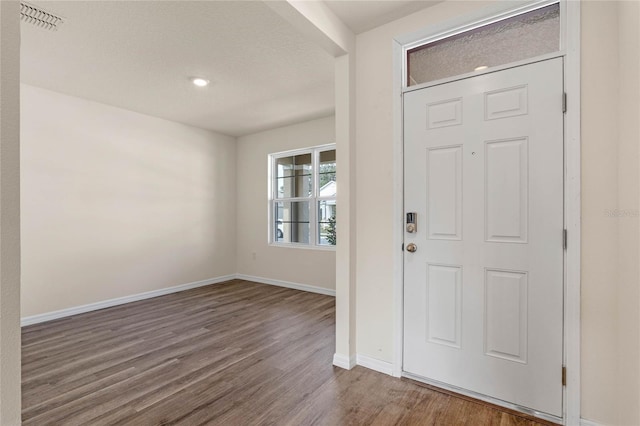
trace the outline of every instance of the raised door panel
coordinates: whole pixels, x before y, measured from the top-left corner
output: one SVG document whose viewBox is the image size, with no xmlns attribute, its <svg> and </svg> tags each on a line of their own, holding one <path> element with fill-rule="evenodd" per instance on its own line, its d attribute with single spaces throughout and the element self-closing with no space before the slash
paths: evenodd
<svg viewBox="0 0 640 426">
<path fill-rule="evenodd" d="M 528 228 L 528 142 L 527 137 L 496 141 L 489 141 L 485 143 L 485 229 L 486 241 L 497 242 L 526 243 Z"/>
<path fill-rule="evenodd" d="M 527 330 L 528 317 L 527 276 L 527 272 L 486 269 L 485 274 L 485 305 L 484 309 L 485 315 L 484 325 L 485 329 L 485 351 L 486 355 L 523 363 L 527 362 Z"/>
<path fill-rule="evenodd" d="M 429 239 L 462 240 L 462 146 L 446 146 L 448 147 L 431 148 L 427 150 L 427 224 L 427 234 Z"/>
<path fill-rule="evenodd" d="M 528 114 L 528 89 L 526 85 L 493 91 L 485 94 L 485 120 L 492 120 Z"/>
<path fill-rule="evenodd" d="M 462 268 L 458 266 L 428 264 L 427 269 L 427 341 L 454 347 L 460 347 L 462 303 Z"/>
<path fill-rule="evenodd" d="M 448 100 L 427 104 L 427 129 L 434 129 L 442 127 L 446 127 L 460 125 L 462 124 L 462 98 L 457 98 Z"/>
</svg>

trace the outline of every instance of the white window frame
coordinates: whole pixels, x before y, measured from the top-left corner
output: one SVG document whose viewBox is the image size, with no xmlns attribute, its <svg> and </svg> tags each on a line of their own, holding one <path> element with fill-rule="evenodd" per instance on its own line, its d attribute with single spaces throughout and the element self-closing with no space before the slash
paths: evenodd
<svg viewBox="0 0 640 426">
<path fill-rule="evenodd" d="M 311 147 L 273 153 L 268 155 L 268 213 L 267 217 L 268 223 L 267 229 L 268 235 L 268 242 L 269 246 L 318 250 L 326 250 L 335 251 L 336 245 L 323 245 L 319 244 L 319 230 L 317 219 L 318 204 L 320 201 L 337 200 L 337 196 L 329 197 L 321 197 L 319 192 L 320 188 L 319 162 L 320 152 L 336 150 L 336 143 L 328 144 Z M 313 187 L 311 196 L 307 197 L 299 197 L 277 198 L 277 185 L 275 185 L 276 173 L 276 159 L 298 155 L 311 154 L 312 160 Z M 276 241 L 275 237 L 276 233 L 275 220 L 275 202 L 294 202 L 304 201 L 309 202 L 309 243 L 287 242 Z"/>
</svg>

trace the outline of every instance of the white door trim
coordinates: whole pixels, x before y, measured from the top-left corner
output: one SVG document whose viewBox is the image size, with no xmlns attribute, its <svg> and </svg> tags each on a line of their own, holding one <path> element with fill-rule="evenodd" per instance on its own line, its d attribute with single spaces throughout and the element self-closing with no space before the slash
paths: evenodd
<svg viewBox="0 0 640 426">
<path fill-rule="evenodd" d="M 565 128 L 565 191 L 564 195 L 565 213 L 565 225 L 568 235 L 568 242 L 565 257 L 564 344 L 564 364 L 567 369 L 567 384 L 564 391 L 564 424 L 580 424 L 580 255 L 581 202 L 580 157 L 580 1 L 560 0 L 561 16 L 561 50 L 565 58 L 564 81 L 568 107 L 564 118 Z M 427 40 L 433 40 L 474 28 L 519 12 L 555 2 L 546 0 L 522 2 L 500 2 L 488 8 L 428 27 L 416 33 L 400 36 L 393 40 L 394 116 L 393 185 L 394 224 L 393 241 L 395 249 L 393 263 L 394 291 L 394 347 L 393 376 L 402 376 L 403 342 L 403 256 L 401 249 L 404 237 L 403 215 L 403 124 L 402 98 L 405 73 L 405 51 L 409 46 L 413 47 Z"/>
</svg>

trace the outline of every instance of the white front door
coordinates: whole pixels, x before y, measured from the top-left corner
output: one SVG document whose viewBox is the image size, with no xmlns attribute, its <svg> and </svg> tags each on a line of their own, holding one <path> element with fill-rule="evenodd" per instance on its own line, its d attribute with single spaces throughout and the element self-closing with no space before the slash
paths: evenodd
<svg viewBox="0 0 640 426">
<path fill-rule="evenodd" d="M 405 213 L 417 212 L 417 230 L 405 233 L 404 272 L 404 372 L 559 417 L 562 413 L 563 312 L 563 61 L 557 58 L 404 93 L 404 155 Z M 415 252 L 406 251 L 411 242 L 418 248 Z"/>
</svg>

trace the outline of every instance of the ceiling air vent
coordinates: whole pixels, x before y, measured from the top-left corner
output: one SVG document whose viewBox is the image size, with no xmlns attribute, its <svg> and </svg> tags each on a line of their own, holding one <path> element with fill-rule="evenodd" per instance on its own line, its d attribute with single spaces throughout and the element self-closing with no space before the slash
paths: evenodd
<svg viewBox="0 0 640 426">
<path fill-rule="evenodd" d="M 32 5 L 28 3 L 22 2 L 20 4 L 21 8 L 20 12 L 21 20 L 25 22 L 47 30 L 56 31 L 60 25 L 64 22 L 63 18 L 53 14 L 37 6 Z"/>
</svg>

